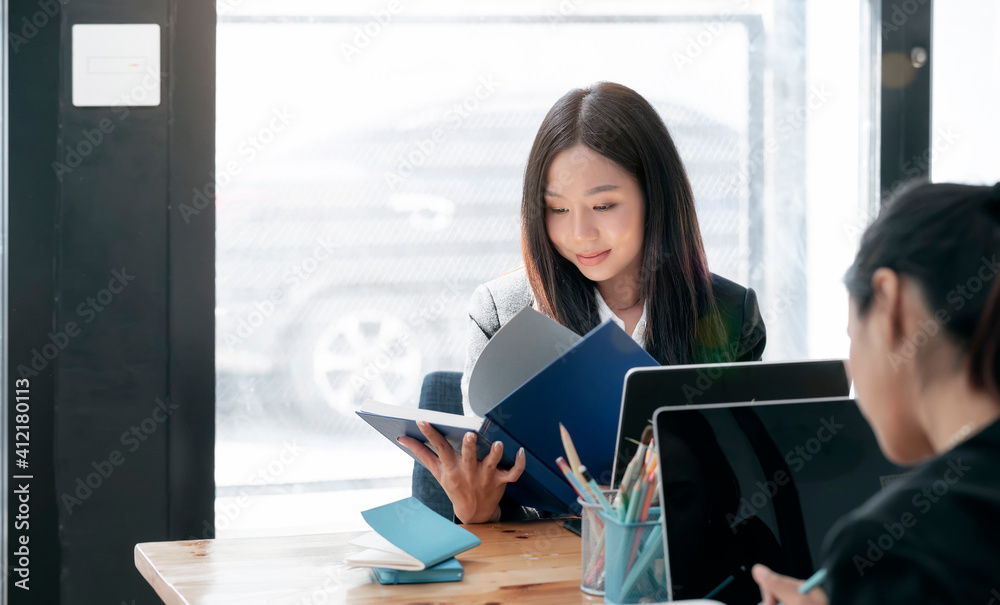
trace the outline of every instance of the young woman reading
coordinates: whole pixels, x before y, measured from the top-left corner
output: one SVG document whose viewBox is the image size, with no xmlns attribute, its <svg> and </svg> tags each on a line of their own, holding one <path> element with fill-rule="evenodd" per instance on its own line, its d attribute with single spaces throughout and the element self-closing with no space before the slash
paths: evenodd
<svg viewBox="0 0 1000 605">
<path fill-rule="evenodd" d="M 759 360 L 765 345 L 765 331 L 754 292 L 709 272 L 700 233 L 691 186 L 671 136 L 652 106 L 632 89 L 613 83 L 600 83 L 588 88 L 569 91 L 551 108 L 539 128 L 527 161 L 521 210 L 521 244 L 525 267 L 481 286 L 474 292 L 469 309 L 469 353 L 462 385 L 467 412 L 468 375 L 487 342 L 514 314 L 529 305 L 582 335 L 605 320 L 612 319 L 661 364 Z M 504 447 L 499 442 L 481 462 L 476 460 L 474 447 L 465 447 L 460 455 L 428 424 L 419 428 L 438 452 L 438 456 L 417 440 L 405 437 L 399 440 L 425 464 L 451 498 L 456 516 L 465 523 L 495 521 L 501 517 L 500 501 L 507 483 L 517 480 L 524 468 L 524 454 L 519 452 L 511 469 L 497 469 Z M 471 433 L 465 443 L 475 443 Z"/>
</svg>

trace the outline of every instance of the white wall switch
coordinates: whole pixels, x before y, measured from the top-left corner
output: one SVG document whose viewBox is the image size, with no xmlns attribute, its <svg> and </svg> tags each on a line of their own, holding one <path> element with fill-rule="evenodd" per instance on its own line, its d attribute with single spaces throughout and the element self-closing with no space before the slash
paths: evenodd
<svg viewBox="0 0 1000 605">
<path fill-rule="evenodd" d="M 74 106 L 156 106 L 160 104 L 160 26 L 156 24 L 78 24 L 72 26 L 72 98 Z"/>
</svg>

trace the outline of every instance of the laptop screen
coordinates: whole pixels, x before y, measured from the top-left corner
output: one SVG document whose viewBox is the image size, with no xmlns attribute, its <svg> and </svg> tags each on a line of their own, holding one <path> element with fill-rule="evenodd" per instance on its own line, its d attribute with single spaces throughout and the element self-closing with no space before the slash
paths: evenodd
<svg viewBox="0 0 1000 605">
<path fill-rule="evenodd" d="M 763 362 L 673 366 L 634 369 L 626 375 L 621 407 L 614 470 L 614 486 L 618 485 L 626 467 L 637 449 L 637 444 L 645 427 L 649 424 L 655 410 L 663 406 L 680 406 L 748 401 L 841 397 L 849 396 L 850 385 L 842 359 L 786 362 Z"/>
<path fill-rule="evenodd" d="M 658 449 L 665 542 L 674 600 L 703 598 L 722 586 L 711 598 L 732 605 L 756 605 L 760 600 L 760 592 L 749 574 L 753 564 L 762 563 L 783 574 L 804 579 L 814 573 L 823 539 L 835 522 L 905 472 L 887 461 L 879 449 L 873 433 L 852 399 L 812 399 L 789 401 L 659 408 L 654 417 L 655 442 Z"/>
</svg>

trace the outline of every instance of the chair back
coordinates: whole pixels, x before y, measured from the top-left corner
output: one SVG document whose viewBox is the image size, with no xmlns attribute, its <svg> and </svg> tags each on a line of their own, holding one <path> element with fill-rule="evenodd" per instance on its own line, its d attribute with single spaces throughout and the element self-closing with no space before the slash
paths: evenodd
<svg viewBox="0 0 1000 605">
<path fill-rule="evenodd" d="M 436 371 L 426 375 L 422 385 L 418 408 L 462 415 L 463 411 L 461 387 L 462 372 L 452 371 Z M 412 478 L 412 495 L 437 513 L 450 520 L 454 519 L 453 505 L 444 490 L 430 472 L 415 460 Z"/>
</svg>

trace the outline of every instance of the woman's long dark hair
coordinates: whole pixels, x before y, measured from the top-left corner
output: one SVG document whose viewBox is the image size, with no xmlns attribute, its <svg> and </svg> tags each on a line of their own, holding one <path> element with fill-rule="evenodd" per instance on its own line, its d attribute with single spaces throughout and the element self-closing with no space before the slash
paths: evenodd
<svg viewBox="0 0 1000 605">
<path fill-rule="evenodd" d="M 730 356 L 712 292 L 711 279 L 697 219 L 692 190 L 682 162 L 668 130 L 652 106 L 636 92 L 619 84 L 602 82 L 587 88 L 572 90 L 557 101 L 544 118 L 530 152 L 525 172 L 521 214 L 523 255 L 529 281 L 537 299 L 538 309 L 581 335 L 598 324 L 598 310 L 593 283 L 555 249 L 546 232 L 544 192 L 550 164 L 555 155 L 580 143 L 614 162 L 638 182 L 645 202 L 644 245 L 639 284 L 647 306 L 646 350 L 661 364 L 679 364 L 727 360 Z"/>
<path fill-rule="evenodd" d="M 872 276 L 877 269 L 884 267 L 911 278 L 918 284 L 928 308 L 935 319 L 968 356 L 971 382 L 1000 400 L 1000 265 L 1000 183 L 992 187 L 951 184 L 916 183 L 907 187 L 887 203 L 879 217 L 864 233 L 857 256 L 844 281 L 862 316 L 867 314 L 873 299 Z"/>
</svg>

